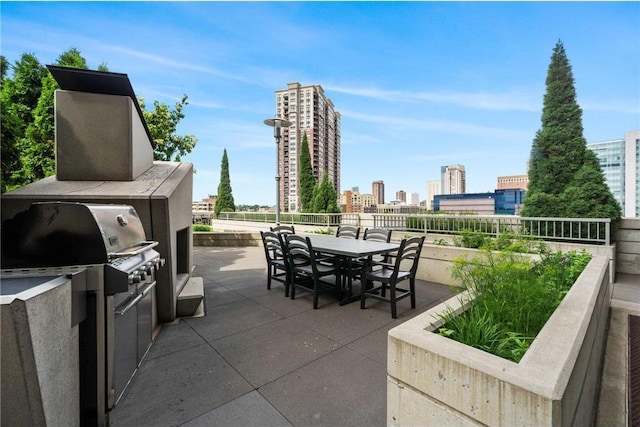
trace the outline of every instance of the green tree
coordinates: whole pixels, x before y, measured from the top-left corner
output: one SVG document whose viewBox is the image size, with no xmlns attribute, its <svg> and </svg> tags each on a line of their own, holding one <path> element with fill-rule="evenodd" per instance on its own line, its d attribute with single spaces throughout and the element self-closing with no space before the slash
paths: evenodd
<svg viewBox="0 0 640 427">
<path fill-rule="evenodd" d="M 302 212 L 312 212 L 313 191 L 317 183 L 317 181 L 313 173 L 307 135 L 305 131 L 300 148 L 299 161 L 300 173 L 299 171 L 300 201 Z"/>
<path fill-rule="evenodd" d="M 529 167 L 529 184 L 521 216 L 542 217 L 607 217 L 612 219 L 615 225 L 621 214 L 620 207 L 613 197 L 606 183 L 595 154 L 586 147 L 586 141 L 583 135 L 582 110 L 578 104 L 572 71 L 563 44 L 559 41 L 554 47 L 547 75 L 541 122 L 541 127 L 537 132 L 532 145 Z"/>
<path fill-rule="evenodd" d="M 223 154 L 221 165 L 221 171 L 220 180 L 216 202 L 214 209 L 217 218 L 221 212 L 235 212 L 235 207 L 229 175 L 229 167 L 227 153 L 225 147 Z"/>
<path fill-rule="evenodd" d="M 597 157 L 592 151 L 588 150 L 585 157 L 585 161 L 579 170 L 575 174 L 573 179 L 570 184 L 566 187 L 561 195 L 561 203 L 564 208 L 564 212 L 567 217 L 582 218 L 586 217 L 603 218 L 612 218 L 613 228 L 612 232 L 614 233 L 617 223 L 621 217 L 621 209 L 611 192 L 606 182 Z"/>
<path fill-rule="evenodd" d="M 315 186 L 313 193 L 312 212 L 317 213 L 339 213 L 340 211 L 337 204 L 337 194 L 331 182 L 329 181 L 327 173 L 325 171 L 321 182 Z"/>
<path fill-rule="evenodd" d="M 175 161 L 179 162 L 183 156 L 191 152 L 194 148 L 197 142 L 197 138 L 191 134 L 181 136 L 176 134 L 176 130 L 179 123 L 185 116 L 183 110 L 187 103 L 188 96 L 184 94 L 180 101 L 175 104 L 175 109 L 171 110 L 168 106 L 157 101 L 154 102 L 154 109 L 150 111 L 146 111 L 146 106 L 143 99 L 138 100 L 142 110 L 144 118 L 148 126 L 154 145 L 154 159 L 164 161 Z"/>
<path fill-rule="evenodd" d="M 52 75 L 47 71 L 42 79 L 42 84 L 39 98 L 33 114 L 33 120 L 28 126 L 25 133 L 25 137 L 18 146 L 21 156 L 22 167 L 21 176 L 25 184 L 55 174 L 55 147 L 54 108 L 54 93 L 59 87 Z M 60 55 L 56 61 L 56 65 L 73 68 L 88 69 L 86 62 L 77 49 L 73 48 Z"/>
<path fill-rule="evenodd" d="M 1 145 L 2 149 L 0 157 L 2 163 L 1 190 L 3 192 L 16 188 L 27 183 L 22 176 L 22 166 L 20 146 L 24 144 L 25 131 L 33 121 L 33 112 L 37 106 L 41 91 L 42 81 L 47 72 L 46 68 L 40 64 L 34 55 L 25 53 L 11 66 L 6 58 L 2 57 L 2 79 L 0 95 L 1 107 L 0 111 Z M 7 78 L 9 68 L 13 68 L 13 78 Z"/>
</svg>

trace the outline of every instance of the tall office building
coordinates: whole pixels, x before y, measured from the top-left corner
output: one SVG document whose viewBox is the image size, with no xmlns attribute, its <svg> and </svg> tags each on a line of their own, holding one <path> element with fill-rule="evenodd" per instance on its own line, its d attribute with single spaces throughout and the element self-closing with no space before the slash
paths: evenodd
<svg viewBox="0 0 640 427">
<path fill-rule="evenodd" d="M 396 199 L 398 202 L 402 202 L 406 203 L 406 193 L 404 190 L 400 190 L 396 192 Z"/>
<path fill-rule="evenodd" d="M 340 113 L 335 111 L 332 101 L 325 96 L 322 87 L 318 85 L 301 86 L 298 82 L 288 84 L 288 88 L 276 91 L 276 117 L 285 119 L 293 123 L 289 128 L 283 128 L 278 157 L 281 178 L 280 183 L 280 209 L 285 212 L 296 212 L 301 209 L 299 197 L 299 151 L 305 132 L 308 141 L 313 173 L 319 183 L 326 172 L 338 196 L 340 193 Z"/>
<path fill-rule="evenodd" d="M 464 165 L 457 165 L 441 166 L 441 194 L 464 194 L 466 191 L 466 177 Z"/>
<path fill-rule="evenodd" d="M 416 206 L 420 204 L 419 193 L 413 192 L 412 192 L 410 196 L 410 204 L 412 205 L 416 205 Z"/>
<path fill-rule="evenodd" d="M 382 205 L 385 203 L 384 194 L 384 183 L 381 179 L 372 183 L 372 192 L 376 205 Z"/>
<path fill-rule="evenodd" d="M 435 196 L 440 195 L 442 190 L 442 186 L 441 181 L 437 181 L 426 181 L 426 208 L 429 210 L 434 210 L 434 200 Z"/>
<path fill-rule="evenodd" d="M 607 183 L 613 195 L 621 206 L 623 217 L 640 217 L 640 130 L 626 132 L 625 138 L 590 143 L 586 146 L 595 153 L 598 158 Z"/>
</svg>

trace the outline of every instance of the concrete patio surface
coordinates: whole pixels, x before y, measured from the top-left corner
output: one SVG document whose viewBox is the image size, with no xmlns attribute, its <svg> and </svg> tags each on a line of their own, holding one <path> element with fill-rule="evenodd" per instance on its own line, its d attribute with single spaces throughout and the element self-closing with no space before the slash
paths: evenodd
<svg viewBox="0 0 640 427">
<path fill-rule="evenodd" d="M 398 319 L 392 320 L 388 303 L 368 299 L 366 310 L 360 310 L 358 301 L 341 307 L 329 296 L 321 296 L 319 310 L 313 310 L 310 294 L 300 293 L 295 300 L 285 299 L 283 285 L 274 281 L 271 290 L 266 290 L 266 271 L 263 247 L 194 247 L 195 276 L 204 278 L 206 316 L 183 318 L 164 325 L 124 396 L 110 415 L 110 426 L 243 426 L 386 426 L 386 370 L 388 330 L 436 305 L 453 294 L 447 285 L 417 281 L 417 309 L 411 310 L 408 299 L 398 302 Z M 638 275 L 618 274 L 613 288 L 611 320 L 601 386 L 597 427 L 627 425 L 628 405 L 624 385 L 627 381 L 628 315 L 640 315 L 640 279 Z"/>
<path fill-rule="evenodd" d="M 358 301 L 341 307 L 331 296 L 321 296 L 319 309 L 313 310 L 310 295 L 301 291 L 294 300 L 285 297 L 283 284 L 274 281 L 270 291 L 266 286 L 266 264 L 262 247 L 194 247 L 195 276 L 204 278 L 206 316 L 185 318 L 164 325 L 124 396 L 110 414 L 110 426 L 386 426 L 386 367 L 388 330 L 450 297 L 452 292 L 447 285 L 417 281 L 417 308 L 412 310 L 408 299 L 398 302 L 398 319 L 392 319 L 389 305 L 381 301 L 368 300 L 366 309 L 361 311 Z"/>
</svg>

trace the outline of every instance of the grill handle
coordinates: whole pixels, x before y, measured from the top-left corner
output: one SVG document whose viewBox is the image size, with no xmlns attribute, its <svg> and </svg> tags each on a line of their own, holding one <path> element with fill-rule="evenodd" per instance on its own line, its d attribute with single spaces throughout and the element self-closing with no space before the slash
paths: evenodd
<svg viewBox="0 0 640 427">
<path fill-rule="evenodd" d="M 160 243 L 156 241 L 146 241 L 140 243 L 141 247 L 135 251 L 123 252 L 119 252 L 109 253 L 108 256 L 110 258 L 114 258 L 132 256 L 138 255 L 148 250 L 157 246 Z"/>
<path fill-rule="evenodd" d="M 125 315 L 127 311 L 128 311 L 134 306 L 143 298 L 143 294 L 138 294 L 135 298 L 128 303 L 123 309 L 119 310 L 114 310 L 115 314 L 122 315 L 120 316 Z"/>
</svg>

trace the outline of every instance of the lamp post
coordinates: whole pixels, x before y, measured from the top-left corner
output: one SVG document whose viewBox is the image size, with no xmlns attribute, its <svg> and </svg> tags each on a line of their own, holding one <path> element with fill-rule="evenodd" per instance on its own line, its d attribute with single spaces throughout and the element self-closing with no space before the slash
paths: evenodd
<svg viewBox="0 0 640 427">
<path fill-rule="evenodd" d="M 293 124 L 289 121 L 284 119 L 278 118 L 273 118 L 271 119 L 265 119 L 264 122 L 265 124 L 274 128 L 274 136 L 276 143 L 277 150 L 276 151 L 276 174 L 275 178 L 276 182 L 276 225 L 280 225 L 280 180 L 279 155 L 279 147 L 282 127 L 288 127 Z"/>
</svg>

